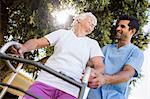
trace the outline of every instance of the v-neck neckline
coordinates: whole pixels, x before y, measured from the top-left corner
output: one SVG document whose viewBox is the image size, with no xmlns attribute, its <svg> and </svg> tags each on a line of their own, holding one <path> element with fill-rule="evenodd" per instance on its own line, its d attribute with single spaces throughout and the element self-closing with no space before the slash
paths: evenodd
<svg viewBox="0 0 150 99">
<path fill-rule="evenodd" d="M 132 45 L 132 43 L 128 43 L 130 44 L 127 44 L 118 48 L 118 44 L 115 45 L 116 49 L 120 50 Z"/>
</svg>

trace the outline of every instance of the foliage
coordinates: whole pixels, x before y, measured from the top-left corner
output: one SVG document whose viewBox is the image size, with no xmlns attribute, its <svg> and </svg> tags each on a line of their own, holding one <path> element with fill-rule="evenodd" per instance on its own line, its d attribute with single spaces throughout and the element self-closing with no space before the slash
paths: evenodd
<svg viewBox="0 0 150 99">
<path fill-rule="evenodd" d="M 147 46 L 150 40 L 150 36 L 149 33 L 144 33 L 142 29 L 142 28 L 147 22 L 148 13 L 147 10 L 148 4 L 147 0 L 37 0 L 2 0 L 5 1 L 6 7 L 8 11 L 8 24 L 7 22 L 8 28 L 4 35 L 6 43 L 10 40 L 16 40 L 20 42 L 21 43 L 23 43 L 29 39 L 34 38 L 38 38 L 43 36 L 52 31 L 62 27 L 55 27 L 55 23 L 54 18 L 51 14 L 54 10 L 64 9 L 70 6 L 77 8 L 77 12 L 89 11 L 96 15 L 96 16 L 98 20 L 98 24 L 93 34 L 89 35 L 92 38 L 96 39 L 99 43 L 101 47 L 109 43 L 114 43 L 115 41 L 113 38 L 114 34 L 115 34 L 113 29 L 115 20 L 117 19 L 120 14 L 124 14 L 125 13 L 131 15 L 133 15 L 139 19 L 141 27 L 139 32 L 134 37 L 132 40 L 133 43 L 138 46 L 142 49 L 144 50 Z M 39 57 L 39 50 L 35 50 L 34 52 L 25 54 L 25 57 L 29 59 L 35 59 L 35 57 Z M 53 52 L 53 48 L 46 48 L 45 50 L 47 51 L 49 56 Z M 26 68 L 27 71 L 32 72 L 31 68 Z"/>
<path fill-rule="evenodd" d="M 24 42 L 31 38 L 38 38 L 46 34 L 47 33 L 50 26 L 48 28 L 47 22 L 49 22 L 51 18 L 49 17 L 52 17 L 47 15 L 47 10 L 43 10 L 46 9 L 47 9 L 47 4 L 46 0 L 41 0 L 41 2 L 38 2 L 34 0 L 29 0 L 22 2 L 22 0 L 15 0 L 10 8 L 8 8 L 9 12 L 9 17 L 8 30 L 6 36 L 13 36 L 13 39 L 16 39 L 22 42 Z M 44 7 L 46 8 L 43 8 Z"/>
<path fill-rule="evenodd" d="M 149 43 L 150 39 L 150 34 L 148 33 L 143 33 L 142 27 L 147 23 L 148 13 L 149 13 L 147 10 L 148 5 L 148 1 L 146 0 L 92 0 L 94 1 L 90 0 L 62 0 L 65 1 L 70 2 L 74 2 L 78 8 L 84 8 L 83 11 L 89 11 L 95 14 L 98 20 L 98 25 L 94 32 L 91 36 L 92 37 L 97 40 L 98 40 L 101 46 L 103 46 L 109 43 L 114 43 L 115 41 L 116 40 L 112 39 L 114 34 L 114 33 L 112 29 L 114 25 L 115 20 L 117 19 L 119 15 L 124 14 L 132 15 L 138 18 L 139 21 L 141 26 L 140 31 L 136 34 L 132 40 L 133 43 L 138 46 L 143 50 L 146 48 L 147 48 L 147 44 Z"/>
<path fill-rule="evenodd" d="M 21 43 L 23 43 L 29 39 L 33 38 L 37 38 L 41 37 L 49 32 L 54 30 L 53 25 L 54 24 L 50 24 L 51 23 L 53 23 L 52 18 L 53 17 L 49 14 L 48 13 L 47 15 L 48 11 L 52 11 L 53 5 L 49 10 L 47 6 L 51 6 L 48 4 L 54 1 L 48 2 L 50 1 L 48 0 L 41 0 L 38 2 L 35 0 L 4 0 L 0 2 L 0 7 L 1 5 L 4 10 L 2 11 L 0 10 L 3 13 L 0 15 L 4 15 L 4 20 L 8 20 L 5 24 L 1 23 L 0 27 L 4 27 L 5 29 L 6 30 L 1 32 L 5 35 L 1 35 L 0 38 L 1 37 L 0 44 L 1 44 L 5 43 L 1 40 L 5 39 L 5 42 L 12 40 L 15 40 Z M 28 59 L 34 59 L 34 57 L 38 57 L 39 55 L 38 50 L 36 50 L 32 53 L 26 53 L 25 56 Z M 6 66 L 5 66 L 1 64 L 5 64 L 4 62 L 0 60 L 0 62 L 1 66 L 0 71 L 3 76 L 8 70 L 10 72 Z M 30 71 L 30 69 L 25 69 L 28 71 Z M 1 77 L 2 80 L 5 77 Z M 3 18 L 2 16 L 0 18 L 0 19 Z M 5 12 L 3 11 L 6 10 Z M 0 22 L 2 22 L 1 20 Z M 49 23 L 49 25 L 47 24 Z M 3 36 L 5 37 L 2 37 Z"/>
</svg>

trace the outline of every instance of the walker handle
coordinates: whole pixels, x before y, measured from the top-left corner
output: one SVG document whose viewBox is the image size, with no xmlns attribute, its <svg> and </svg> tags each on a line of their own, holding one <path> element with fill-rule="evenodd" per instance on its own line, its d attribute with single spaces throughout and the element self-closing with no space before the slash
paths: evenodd
<svg viewBox="0 0 150 99">
<path fill-rule="evenodd" d="M 1 53 L 5 54 L 6 50 L 11 46 L 15 45 L 14 46 L 18 49 L 22 46 L 20 43 L 13 41 L 11 41 L 7 43 L 0 48 L 0 53 Z M 16 70 L 12 64 L 11 64 L 9 60 L 6 60 L 6 62 L 11 69 L 15 72 L 16 72 Z M 23 58 L 23 55 L 20 56 Z"/>
<path fill-rule="evenodd" d="M 91 72 L 91 67 L 86 67 L 85 73 L 82 79 L 82 83 L 84 83 L 88 84 L 88 80 Z"/>
</svg>

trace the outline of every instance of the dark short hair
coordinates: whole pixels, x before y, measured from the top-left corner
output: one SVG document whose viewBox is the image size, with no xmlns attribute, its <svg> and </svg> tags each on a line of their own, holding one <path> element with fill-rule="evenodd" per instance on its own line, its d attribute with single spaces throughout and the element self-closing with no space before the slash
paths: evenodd
<svg viewBox="0 0 150 99">
<path fill-rule="evenodd" d="M 135 28 L 137 33 L 139 29 L 139 21 L 137 20 L 138 19 L 133 16 L 130 16 L 126 14 L 124 14 L 119 16 L 119 20 L 117 21 L 117 25 L 118 24 L 120 20 L 129 20 L 130 21 L 128 25 L 130 30 Z"/>
</svg>

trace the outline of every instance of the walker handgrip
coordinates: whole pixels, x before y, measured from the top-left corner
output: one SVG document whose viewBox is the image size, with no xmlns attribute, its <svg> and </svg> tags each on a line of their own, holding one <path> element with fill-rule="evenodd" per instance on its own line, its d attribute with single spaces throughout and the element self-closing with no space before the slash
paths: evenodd
<svg viewBox="0 0 150 99">
<path fill-rule="evenodd" d="M 18 49 L 21 47 L 21 44 L 17 42 L 13 41 L 11 41 L 7 43 L 0 49 L 0 53 L 3 53 L 4 54 L 9 47 L 13 45 Z M 16 70 L 12 64 L 11 64 L 9 60 L 6 60 L 7 63 L 10 68 L 15 72 L 16 72 Z M 23 57 L 22 55 L 21 57 Z"/>
<path fill-rule="evenodd" d="M 91 67 L 87 67 L 85 71 L 85 73 L 82 80 L 82 83 L 88 84 L 88 80 L 91 72 Z"/>
<path fill-rule="evenodd" d="M 87 87 L 89 78 L 90 77 L 91 69 L 92 71 L 91 67 L 86 67 L 84 75 L 82 79 L 82 82 L 83 86 L 81 90 L 80 91 L 79 95 L 79 99 L 86 99 L 87 95 L 88 94 L 89 88 Z M 87 92 L 86 90 L 87 90 L 88 90 Z M 85 90 L 86 92 L 85 94 Z"/>
<path fill-rule="evenodd" d="M 21 46 L 21 44 L 17 42 L 13 41 L 9 41 L 11 42 L 6 43 L 0 50 L 1 53 L 5 53 L 5 52 L 10 46 L 15 45 L 18 50 Z"/>
</svg>

